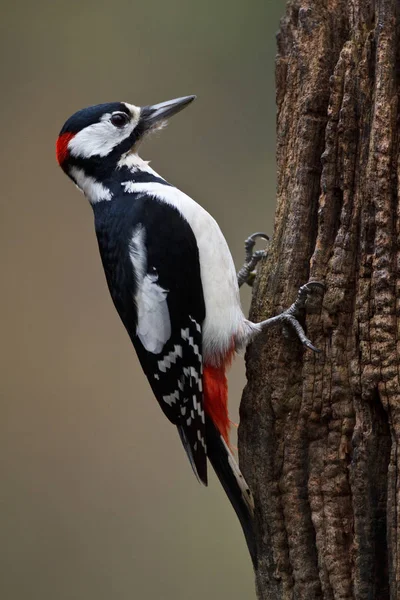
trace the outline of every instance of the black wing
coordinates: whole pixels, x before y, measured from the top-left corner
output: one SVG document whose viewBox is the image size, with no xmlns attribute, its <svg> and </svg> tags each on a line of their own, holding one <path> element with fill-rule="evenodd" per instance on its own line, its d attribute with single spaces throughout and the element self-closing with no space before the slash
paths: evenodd
<svg viewBox="0 0 400 600">
<path fill-rule="evenodd" d="M 207 485 L 206 451 L 202 379 L 202 326 L 205 316 L 205 310 L 197 244 L 191 228 L 176 209 L 143 194 L 133 202 L 124 198 L 94 205 L 96 230 L 105 273 L 113 301 L 134 345 L 141 364 L 159 404 L 170 421 L 176 425 L 194 471 L 201 481 Z"/>
</svg>

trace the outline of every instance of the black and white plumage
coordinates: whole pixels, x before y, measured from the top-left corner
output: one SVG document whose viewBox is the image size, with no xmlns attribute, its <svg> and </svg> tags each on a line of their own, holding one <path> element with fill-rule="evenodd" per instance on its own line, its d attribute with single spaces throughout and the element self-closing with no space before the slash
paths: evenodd
<svg viewBox="0 0 400 600">
<path fill-rule="evenodd" d="M 207 482 L 205 439 L 205 419 L 202 394 L 202 343 L 201 326 L 205 317 L 205 308 L 201 283 L 198 249 L 192 231 L 176 210 L 152 197 L 143 194 L 137 195 L 128 192 L 113 202 L 96 204 L 94 208 L 96 230 L 100 252 L 111 296 L 134 345 L 143 369 L 164 413 L 177 427 L 195 472 L 203 482 Z"/>
<path fill-rule="evenodd" d="M 253 503 L 250 491 L 229 448 L 229 422 L 227 406 L 227 387 L 225 371 L 235 351 L 264 329 L 279 321 L 292 325 L 303 343 L 312 348 L 296 318 L 297 304 L 281 315 L 256 324 L 247 320 L 241 310 L 236 272 L 227 243 L 216 221 L 195 201 L 171 185 L 138 156 L 137 148 L 144 135 L 189 104 L 195 97 L 190 96 L 142 108 L 123 102 L 103 104 L 83 109 L 67 120 L 57 140 L 57 159 L 64 171 L 84 193 L 93 207 L 98 244 L 110 293 L 153 391 L 164 413 L 177 428 L 195 474 L 207 485 L 207 456 L 212 464 L 241 522 L 252 558 L 256 563 L 256 551 L 253 530 Z M 310 288 L 303 288 L 301 308 Z"/>
</svg>

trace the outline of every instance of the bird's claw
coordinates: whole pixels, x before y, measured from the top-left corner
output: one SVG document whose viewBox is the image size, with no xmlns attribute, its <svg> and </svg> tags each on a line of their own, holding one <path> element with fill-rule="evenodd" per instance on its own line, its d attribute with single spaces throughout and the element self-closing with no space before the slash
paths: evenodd
<svg viewBox="0 0 400 600">
<path fill-rule="evenodd" d="M 287 309 L 280 314 L 269 318 L 257 324 L 257 328 L 259 332 L 267 329 L 279 323 L 283 326 L 283 333 L 285 336 L 289 336 L 289 331 L 293 330 L 303 345 L 314 352 L 320 352 L 307 337 L 303 328 L 298 319 L 301 315 L 306 305 L 306 302 L 309 295 L 318 289 L 322 291 L 326 288 L 322 283 L 312 281 L 300 287 L 296 301 Z"/>
<path fill-rule="evenodd" d="M 285 312 L 295 317 L 297 317 L 304 308 L 305 308 L 306 302 L 310 294 L 317 290 L 324 291 L 325 287 L 323 283 L 315 281 L 311 281 L 299 287 L 297 298 L 295 301 Z"/>
<path fill-rule="evenodd" d="M 267 253 L 267 248 L 260 250 L 253 251 L 256 243 L 257 239 L 263 239 L 268 243 L 269 239 L 268 235 L 262 232 L 257 232 L 249 236 L 245 241 L 245 263 L 237 274 L 238 284 L 240 288 L 245 283 L 252 287 L 255 277 L 255 269 L 258 263 Z"/>
<path fill-rule="evenodd" d="M 318 290 L 322 292 L 325 288 L 324 284 L 315 280 L 301 286 L 298 291 L 298 295 L 296 301 L 285 311 L 280 316 L 283 323 L 284 334 L 288 335 L 289 325 L 294 331 L 301 342 L 305 347 L 317 353 L 322 351 L 315 347 L 307 337 L 302 326 L 298 320 L 298 318 L 305 307 L 308 296 Z"/>
</svg>

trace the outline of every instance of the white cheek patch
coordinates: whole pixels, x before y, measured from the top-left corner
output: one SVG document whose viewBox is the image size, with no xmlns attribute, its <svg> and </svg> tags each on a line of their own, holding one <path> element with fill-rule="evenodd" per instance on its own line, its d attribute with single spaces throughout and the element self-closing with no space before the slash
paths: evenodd
<svg viewBox="0 0 400 600">
<path fill-rule="evenodd" d="M 169 311 L 167 303 L 167 297 L 168 291 L 162 288 L 158 283 L 158 274 L 147 274 L 147 255 L 145 245 L 145 231 L 143 225 L 138 225 L 135 230 L 132 237 L 129 248 L 129 255 L 132 262 L 137 283 L 137 290 L 135 298 L 137 309 L 137 334 L 145 349 L 149 352 L 156 354 L 160 353 L 165 344 L 171 336 L 171 325 Z"/>
<path fill-rule="evenodd" d="M 121 128 L 115 127 L 110 121 L 111 114 L 104 114 L 100 122 L 87 126 L 76 134 L 68 144 L 68 149 L 72 157 L 87 158 L 94 156 L 104 157 L 108 155 L 113 149 L 131 135 L 137 124 L 139 118 L 132 117 L 131 121 Z"/>
</svg>

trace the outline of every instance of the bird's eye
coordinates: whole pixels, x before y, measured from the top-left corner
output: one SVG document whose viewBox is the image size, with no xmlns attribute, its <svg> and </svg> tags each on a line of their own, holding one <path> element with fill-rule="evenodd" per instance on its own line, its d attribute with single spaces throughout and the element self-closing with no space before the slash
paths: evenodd
<svg viewBox="0 0 400 600">
<path fill-rule="evenodd" d="M 127 124 L 129 122 L 129 118 L 127 114 L 123 112 L 113 113 L 110 120 L 111 122 L 115 127 L 120 128 Z"/>
</svg>

